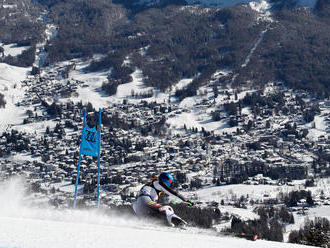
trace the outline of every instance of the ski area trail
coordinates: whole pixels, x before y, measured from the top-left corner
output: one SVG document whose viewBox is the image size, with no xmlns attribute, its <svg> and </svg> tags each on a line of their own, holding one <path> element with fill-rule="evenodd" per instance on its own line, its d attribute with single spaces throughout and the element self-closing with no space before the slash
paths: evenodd
<svg viewBox="0 0 330 248">
<path fill-rule="evenodd" d="M 86 212 L 63 211 L 62 213 L 52 213 L 60 217 L 56 220 L 53 215 L 43 219 L 36 218 L 14 217 L 0 216 L 0 247 L 3 248 L 59 248 L 73 248 L 71 247 L 88 248 L 92 247 L 103 248 L 115 247 L 136 248 L 165 247 L 171 246 L 178 247 L 205 247 L 212 248 L 219 247 L 242 248 L 253 247 L 258 248 L 305 247 L 286 243 L 281 243 L 258 240 L 254 242 L 243 239 L 228 237 L 221 237 L 204 233 L 196 233 L 196 230 L 180 230 L 171 228 L 141 225 L 131 226 L 132 222 L 120 217 L 113 217 L 101 216 L 95 213 L 93 214 Z M 82 220 L 73 216 L 78 217 L 77 213 L 90 217 Z M 72 221 L 67 219 L 72 217 Z M 122 224 L 127 221 L 126 225 Z M 108 218 L 112 218 L 111 222 Z"/>
<path fill-rule="evenodd" d="M 137 219 L 133 216 L 129 216 L 114 214 L 109 215 L 103 210 L 86 210 L 58 209 L 48 206 L 47 201 L 39 202 L 32 201 L 33 194 L 26 195 L 25 189 L 21 180 L 17 179 L 10 182 L 0 183 L 0 248 L 70 248 L 74 247 L 85 248 L 95 247 L 100 248 L 120 247 L 133 248 L 168 247 L 201 247 L 214 248 L 218 247 L 239 248 L 245 248 L 249 247 L 260 248 L 290 248 L 306 247 L 297 245 L 285 243 L 271 242 L 263 240 L 252 241 L 231 237 L 222 237 L 213 231 L 189 227 L 185 230 L 170 227 L 160 226 L 155 223 L 147 222 Z"/>
</svg>

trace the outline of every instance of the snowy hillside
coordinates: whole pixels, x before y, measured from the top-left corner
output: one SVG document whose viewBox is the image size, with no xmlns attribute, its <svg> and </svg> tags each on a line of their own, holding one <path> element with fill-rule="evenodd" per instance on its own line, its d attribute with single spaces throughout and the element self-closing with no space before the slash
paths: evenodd
<svg viewBox="0 0 330 248">
<path fill-rule="evenodd" d="M 6 56 L 10 55 L 14 57 L 18 55 L 22 54 L 22 52 L 30 48 L 30 46 L 17 46 L 17 44 L 6 44 L 0 43 L 0 46 L 2 46 L 4 50 L 4 56 Z"/>
<path fill-rule="evenodd" d="M 185 0 L 185 2 L 189 5 L 198 5 L 202 7 L 213 8 L 221 8 L 230 7 L 241 4 L 246 4 L 257 5 L 263 2 L 268 2 L 265 0 Z M 162 4 L 162 0 L 136 0 L 133 5 L 138 6 L 144 6 L 149 7 L 158 6 Z M 312 8 L 315 6 L 316 0 L 298 0 L 296 4 L 297 6 L 302 7 L 307 7 Z"/>
<path fill-rule="evenodd" d="M 247 4 L 249 3 L 254 4 L 258 4 L 262 2 L 267 2 L 264 0 L 187 0 L 185 1 L 189 4 L 197 4 L 204 7 L 220 7 L 218 8 L 229 7 L 234 6 L 238 4 Z M 297 6 L 308 7 L 312 8 L 315 6 L 316 0 L 300 0 L 298 1 L 297 2 Z"/>
<path fill-rule="evenodd" d="M 23 99 L 25 92 L 24 86 L 21 81 L 25 79 L 30 68 L 23 68 L 12 66 L 2 63 L 0 63 L 0 92 L 5 96 L 6 106 L 5 108 L 0 108 L 0 132 L 5 131 L 9 125 L 22 124 L 26 109 L 25 109 L 16 105 L 19 103 Z"/>
<path fill-rule="evenodd" d="M 227 7 L 234 6 L 238 4 L 242 4 L 252 2 L 251 0 L 200 0 L 187 0 L 185 1 L 189 4 L 198 4 L 205 7 Z"/>
<path fill-rule="evenodd" d="M 16 179 L 0 187 L 0 199 L 1 203 L 0 210 L 0 247 L 37 248 L 79 247 L 82 248 L 99 247 L 97 248 L 122 247 L 128 248 L 165 247 L 171 246 L 180 247 L 209 247 L 207 248 L 223 247 L 248 248 L 246 247 L 262 248 L 266 247 L 273 248 L 284 248 L 307 247 L 297 245 L 264 241 L 259 239 L 255 242 L 229 237 L 222 237 L 216 236 L 213 232 L 192 228 L 185 230 L 179 230 L 167 227 L 160 227 L 153 223 L 149 223 L 123 216 L 112 216 L 106 215 L 100 211 L 66 210 L 61 210 L 51 209 L 45 206 L 41 207 L 32 206 L 28 207 L 29 201 L 23 193 L 23 188 L 20 180 Z"/>
</svg>

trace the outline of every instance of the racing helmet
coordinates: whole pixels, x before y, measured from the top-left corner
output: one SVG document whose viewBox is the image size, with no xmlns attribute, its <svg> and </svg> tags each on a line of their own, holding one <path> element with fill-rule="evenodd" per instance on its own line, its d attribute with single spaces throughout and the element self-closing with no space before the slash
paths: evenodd
<svg viewBox="0 0 330 248">
<path fill-rule="evenodd" d="M 160 174 L 158 178 L 160 182 L 164 183 L 166 186 L 171 187 L 173 185 L 174 179 L 173 175 L 167 172 L 164 172 Z"/>
</svg>

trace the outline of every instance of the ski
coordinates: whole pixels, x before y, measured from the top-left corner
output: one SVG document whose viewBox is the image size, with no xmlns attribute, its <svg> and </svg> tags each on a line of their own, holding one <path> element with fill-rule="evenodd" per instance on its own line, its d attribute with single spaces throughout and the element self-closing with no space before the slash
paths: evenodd
<svg viewBox="0 0 330 248">
<path fill-rule="evenodd" d="M 255 241 L 259 238 L 257 234 L 253 234 L 239 233 L 222 232 L 221 232 L 222 235 L 227 236 L 231 236 L 235 237 L 242 238 L 253 241 Z"/>
</svg>

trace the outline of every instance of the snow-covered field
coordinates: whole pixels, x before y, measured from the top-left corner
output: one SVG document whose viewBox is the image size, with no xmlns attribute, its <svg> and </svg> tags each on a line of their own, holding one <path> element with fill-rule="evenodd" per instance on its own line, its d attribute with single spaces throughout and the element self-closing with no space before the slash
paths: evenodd
<svg viewBox="0 0 330 248">
<path fill-rule="evenodd" d="M 100 248 L 105 247 L 123 247 L 127 248 L 164 247 L 172 246 L 179 247 L 206 247 L 211 248 L 226 247 L 245 248 L 249 247 L 260 248 L 268 247 L 271 248 L 288 247 L 292 248 L 299 247 L 307 247 L 284 243 L 270 242 L 262 240 L 258 240 L 254 242 L 236 238 L 228 237 L 220 237 L 213 232 L 194 228 L 188 228 L 188 230 L 179 230 L 172 228 L 159 226 L 154 223 L 147 222 L 130 217 L 124 216 L 110 216 L 101 211 L 95 210 L 56 210 L 46 206 L 32 206 L 24 194 L 22 183 L 18 178 L 8 183 L 0 185 L 0 248 L 42 248 L 46 247 L 51 248 L 70 248 L 74 247 L 85 248 L 96 247 Z"/>
<path fill-rule="evenodd" d="M 14 125 L 21 124 L 26 116 L 25 117 L 25 113 L 26 109 L 18 106 L 15 104 L 19 103 L 24 96 L 25 91 L 24 87 L 21 82 L 21 81 L 25 79 L 30 68 L 24 68 L 12 66 L 2 63 L 0 63 L 0 93 L 4 95 L 5 97 L 6 104 L 5 108 L 0 108 L 0 133 L 6 130 L 9 125 Z"/>
<path fill-rule="evenodd" d="M 305 180 L 299 181 L 300 180 L 295 181 L 290 185 L 246 185 L 240 184 L 206 188 L 196 191 L 194 195 L 199 201 L 205 201 L 212 199 L 217 202 L 224 200 L 225 202 L 229 202 L 244 196 L 248 200 L 259 201 L 276 198 L 281 193 L 288 193 L 292 191 L 303 190 L 311 190 L 314 199 L 318 199 L 322 191 L 325 197 L 330 194 L 330 179 L 325 178 L 317 180 L 316 186 L 305 189 L 303 186 Z M 286 242 L 291 231 L 300 229 L 304 224 L 307 219 L 313 219 L 316 217 L 320 217 L 330 219 L 330 205 L 322 205 L 306 209 L 302 213 L 302 211 L 293 212 L 295 223 L 290 225 L 287 225 L 284 234 L 284 239 Z M 253 212 L 253 206 L 248 205 L 247 209 L 237 208 L 229 205 L 219 206 L 221 213 L 227 213 L 231 215 L 239 216 L 240 218 L 245 220 L 252 219 L 257 219 L 260 217 Z M 227 223 L 216 228 L 220 230 L 229 225 Z"/>
<path fill-rule="evenodd" d="M 30 46 L 17 46 L 17 44 L 8 44 L 4 45 L 3 43 L 0 43 L 0 47 L 1 45 L 4 49 L 4 56 L 9 56 L 9 55 L 14 57 L 19 55 L 23 53 L 22 52 L 30 48 Z"/>
</svg>

